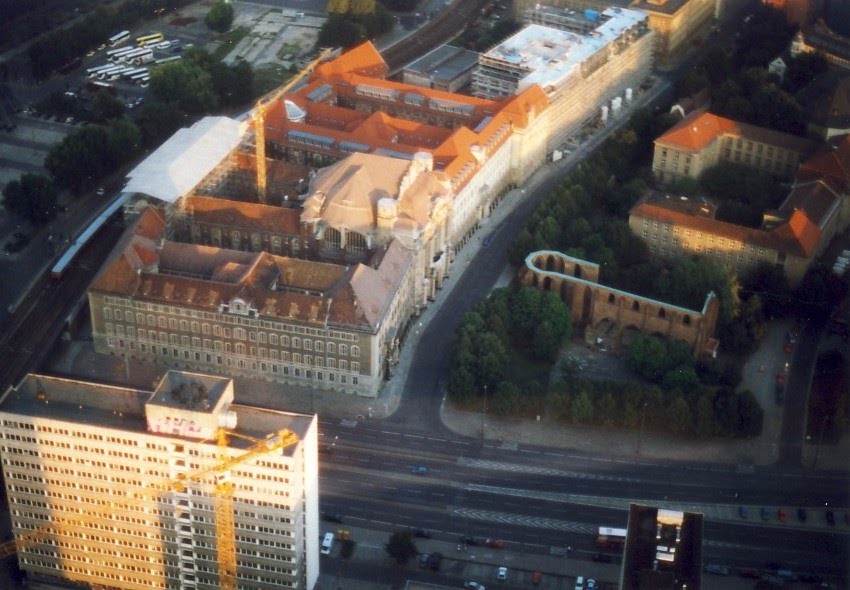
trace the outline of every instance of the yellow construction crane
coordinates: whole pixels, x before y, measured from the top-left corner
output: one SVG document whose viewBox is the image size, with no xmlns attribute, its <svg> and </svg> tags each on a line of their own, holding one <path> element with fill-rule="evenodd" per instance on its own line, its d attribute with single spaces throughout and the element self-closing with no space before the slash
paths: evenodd
<svg viewBox="0 0 850 590">
<path fill-rule="evenodd" d="M 215 488 L 215 504 L 220 586 L 221 590 L 236 590 L 235 524 L 233 514 L 233 486 L 228 473 L 235 467 L 258 457 L 277 451 L 281 451 L 299 442 L 298 436 L 290 430 L 281 430 L 260 440 L 220 428 L 217 433 L 217 442 L 219 453 L 217 463 L 179 475 L 176 480 L 152 484 L 139 490 L 128 490 L 128 496 L 115 503 L 70 519 L 57 520 L 36 530 L 24 533 L 13 540 L 0 544 L 0 559 L 13 555 L 18 549 L 38 544 L 51 536 L 66 534 L 78 525 L 95 518 L 107 516 L 119 508 L 126 508 L 138 505 L 167 492 L 185 492 L 189 484 L 200 483 L 213 476 Z M 238 436 L 254 443 L 243 453 L 230 458 L 227 453 L 228 436 Z"/>
<path fill-rule="evenodd" d="M 258 101 L 252 117 L 252 121 L 255 131 L 257 182 L 259 201 L 264 204 L 267 202 L 267 175 L 265 133 L 265 120 L 266 112 L 273 103 L 279 99 L 304 77 L 312 72 L 318 64 L 322 61 L 332 52 L 332 48 L 326 48 L 283 86 L 262 98 Z"/>
</svg>

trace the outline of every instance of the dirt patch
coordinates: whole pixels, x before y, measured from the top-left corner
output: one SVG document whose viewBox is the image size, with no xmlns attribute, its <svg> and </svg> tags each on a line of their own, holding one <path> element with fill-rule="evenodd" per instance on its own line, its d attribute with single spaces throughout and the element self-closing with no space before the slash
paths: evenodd
<svg viewBox="0 0 850 590">
<path fill-rule="evenodd" d="M 183 27 L 193 23 L 199 19 L 192 17 L 179 17 L 168 21 L 170 25 L 179 27 Z"/>
</svg>

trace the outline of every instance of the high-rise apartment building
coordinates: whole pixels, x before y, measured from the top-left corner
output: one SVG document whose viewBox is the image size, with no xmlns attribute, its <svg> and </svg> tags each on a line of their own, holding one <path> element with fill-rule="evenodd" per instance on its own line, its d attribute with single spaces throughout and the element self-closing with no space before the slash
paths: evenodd
<svg viewBox="0 0 850 590">
<path fill-rule="evenodd" d="M 221 588 L 220 569 L 224 546 L 235 552 L 235 586 L 242 590 L 267 590 L 277 588 L 312 589 L 319 575 L 318 474 L 317 423 L 315 417 L 236 404 L 232 379 L 171 371 L 150 391 L 31 374 L 0 399 L 0 437 L 3 472 L 20 566 L 31 574 L 73 581 L 105 589 L 149 590 L 154 589 L 209 590 Z M 217 491 L 224 477 L 232 488 L 232 497 L 225 501 Z M 215 440 L 222 426 L 230 433 L 225 443 Z M 233 518 L 230 525 L 220 519 L 222 509 Z M 227 460 L 228 469 L 218 469 Z"/>
</svg>

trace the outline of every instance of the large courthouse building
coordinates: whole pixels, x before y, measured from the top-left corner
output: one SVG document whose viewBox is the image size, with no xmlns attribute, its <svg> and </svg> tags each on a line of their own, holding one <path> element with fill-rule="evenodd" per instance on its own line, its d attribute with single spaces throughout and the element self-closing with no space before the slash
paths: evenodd
<svg viewBox="0 0 850 590">
<path fill-rule="evenodd" d="M 20 566 L 31 574 L 75 582 L 91 587 L 122 590 L 179 589 L 213 590 L 221 587 L 220 568 L 223 547 L 230 546 L 235 556 L 235 586 L 242 590 L 313 589 L 319 574 L 318 446 L 316 417 L 240 405 L 231 379 L 171 371 L 165 374 L 153 392 L 31 374 L 0 398 L 0 439 L 3 448 L 2 469 Z M 233 518 L 230 528 L 219 520 L 216 477 L 227 477 L 233 493 L 228 505 Z M 226 425 L 232 434 L 224 447 L 216 443 L 217 429 Z M 231 464 L 226 470 L 212 469 L 226 460 Z"/>
<path fill-rule="evenodd" d="M 148 196 L 131 207 L 138 218 L 88 291 L 95 350 L 196 371 L 248 376 L 374 397 L 395 363 L 408 323 L 432 300 L 450 272 L 452 259 L 507 190 L 520 184 L 545 161 L 549 126 L 549 99 L 538 85 L 495 101 L 385 80 L 388 68 L 372 45 L 367 43 L 317 67 L 306 83 L 270 104 L 264 119 L 268 151 L 269 193 L 265 203 L 256 202 L 256 161 L 251 144 L 254 136 L 233 120 L 212 117 L 178 133 L 132 173 L 126 191 Z M 305 171 L 295 183 L 276 182 L 288 165 Z"/>
</svg>

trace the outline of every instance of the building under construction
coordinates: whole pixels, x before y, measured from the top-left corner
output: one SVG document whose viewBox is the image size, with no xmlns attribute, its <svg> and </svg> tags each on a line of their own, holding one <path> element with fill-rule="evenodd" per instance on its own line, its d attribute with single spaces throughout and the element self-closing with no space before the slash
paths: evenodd
<svg viewBox="0 0 850 590">
<path fill-rule="evenodd" d="M 314 417 L 235 404 L 232 379 L 172 371 L 166 374 L 153 392 L 31 374 L 0 399 L 0 438 L 3 450 L 2 466 L 15 541 L 3 545 L 5 555 L 16 549 L 21 568 L 32 575 L 65 580 L 106 589 L 228 589 L 313 588 L 319 574 L 317 421 Z"/>
</svg>

